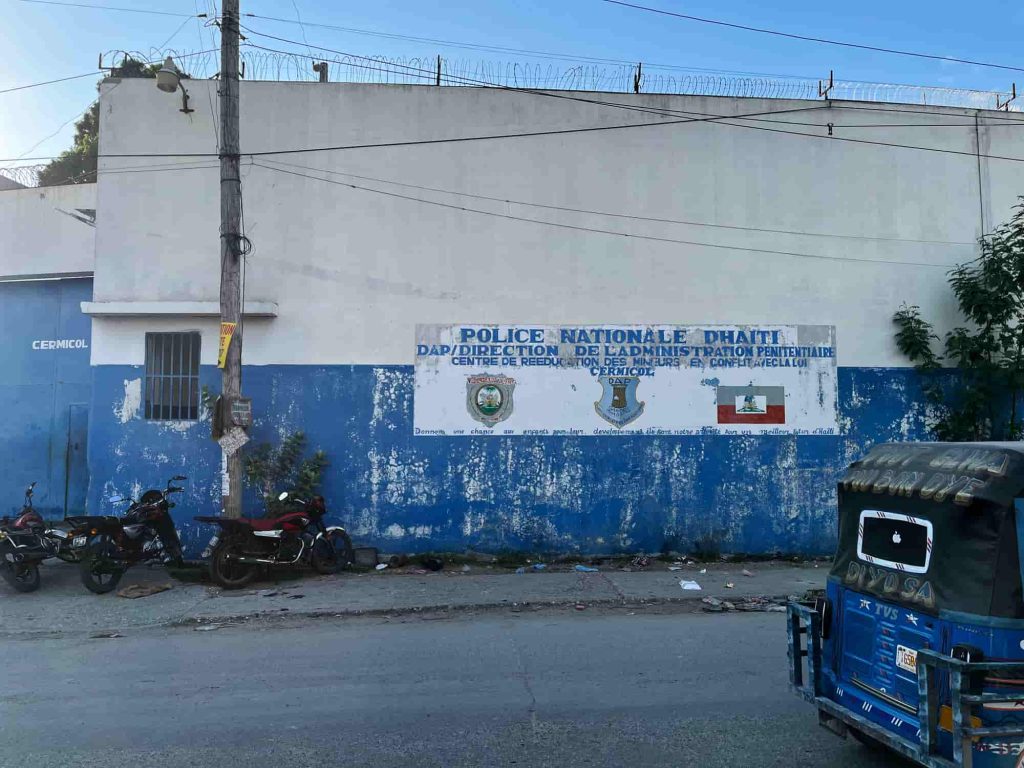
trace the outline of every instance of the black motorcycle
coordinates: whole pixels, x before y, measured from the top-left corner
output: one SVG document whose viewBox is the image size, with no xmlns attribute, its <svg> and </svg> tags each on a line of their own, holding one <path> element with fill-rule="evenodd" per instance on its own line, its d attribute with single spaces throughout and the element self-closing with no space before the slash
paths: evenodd
<svg viewBox="0 0 1024 768">
<path fill-rule="evenodd" d="M 67 518 L 72 527 L 72 545 L 77 550 L 83 550 L 80 566 L 80 577 L 83 584 L 89 591 L 100 594 L 113 590 L 129 567 L 144 562 L 157 562 L 179 566 L 182 561 L 181 543 L 169 511 L 176 505 L 170 499 L 171 494 L 179 493 L 184 489 L 171 483 L 187 479 L 179 475 L 172 477 L 164 490 L 149 489 L 137 500 L 128 499 L 130 506 L 122 516 L 81 516 Z"/>
<path fill-rule="evenodd" d="M 33 506 L 34 482 L 26 490 L 23 508 L 17 517 L 0 519 L 0 575 L 15 589 L 22 592 L 32 592 L 40 586 L 39 564 L 45 559 L 56 557 L 73 563 L 78 559 L 65 532 L 49 527 Z"/>
<path fill-rule="evenodd" d="M 323 497 L 319 495 L 305 501 L 286 492 L 277 497 L 283 508 L 279 514 L 264 518 L 231 518 L 207 516 L 196 517 L 196 521 L 219 525 L 221 530 L 212 537 L 202 556 L 210 558 L 210 574 L 214 582 L 227 589 L 243 587 L 252 581 L 262 569 L 271 566 L 310 565 L 317 573 L 331 574 L 350 567 L 354 561 L 354 552 L 349 534 L 341 526 L 327 526 L 323 519 L 327 512 Z"/>
</svg>

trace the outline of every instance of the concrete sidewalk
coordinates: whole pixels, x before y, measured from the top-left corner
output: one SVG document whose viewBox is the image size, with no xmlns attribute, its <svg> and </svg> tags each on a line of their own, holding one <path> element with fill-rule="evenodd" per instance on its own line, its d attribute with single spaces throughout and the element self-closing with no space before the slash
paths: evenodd
<svg viewBox="0 0 1024 768">
<path fill-rule="evenodd" d="M 76 566 L 49 560 L 42 568 L 42 587 L 35 593 L 19 594 L 0 582 L 0 634 L 89 633 L 192 623 L 205 624 L 271 617 L 397 615 L 406 613 L 483 610 L 520 610 L 525 607 L 554 606 L 611 607 L 629 605 L 685 604 L 699 611 L 703 597 L 713 597 L 738 603 L 753 596 L 780 599 L 824 586 L 828 565 L 777 562 L 694 564 L 674 572 L 658 561 L 642 571 L 604 565 L 598 573 L 576 573 L 571 565 L 551 566 L 546 571 L 517 574 L 479 566 L 456 565 L 437 573 L 426 573 L 410 568 L 392 571 L 284 578 L 254 583 L 253 588 L 227 592 L 211 585 L 176 581 L 160 568 L 132 568 L 119 585 L 168 583 L 172 589 L 142 598 L 126 599 L 115 594 L 92 595 L 80 584 Z M 680 580 L 694 580 L 703 587 L 698 591 L 682 590 Z"/>
</svg>

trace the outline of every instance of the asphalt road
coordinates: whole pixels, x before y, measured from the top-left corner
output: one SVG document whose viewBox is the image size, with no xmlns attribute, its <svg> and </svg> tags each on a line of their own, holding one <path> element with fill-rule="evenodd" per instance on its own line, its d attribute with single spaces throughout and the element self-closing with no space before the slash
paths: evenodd
<svg viewBox="0 0 1024 768">
<path fill-rule="evenodd" d="M 886 766 L 893 762 L 819 729 L 813 710 L 786 690 L 784 615 L 604 615 L 592 612 L 557 612 L 470 616 L 452 620 L 325 620 L 268 628 L 245 626 L 198 632 L 191 628 L 127 631 L 124 637 L 97 640 L 83 636 L 0 640 L 0 766 L 276 766 L 552 766 L 627 766 L 631 768 L 745 766 Z"/>
</svg>

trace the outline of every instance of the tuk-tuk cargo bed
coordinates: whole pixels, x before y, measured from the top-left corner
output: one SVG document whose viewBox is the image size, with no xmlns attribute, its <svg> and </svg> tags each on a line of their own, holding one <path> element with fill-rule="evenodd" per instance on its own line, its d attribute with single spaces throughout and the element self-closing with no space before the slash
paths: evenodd
<svg viewBox="0 0 1024 768">
<path fill-rule="evenodd" d="M 917 651 L 918 708 L 918 741 L 903 737 L 826 695 L 824 691 L 821 645 L 821 615 L 812 605 L 791 601 L 787 607 L 787 625 L 790 686 L 798 695 L 815 704 L 819 712 L 819 723 L 842 736 L 850 727 L 872 738 L 886 747 L 927 768 L 968 768 L 972 765 L 974 740 L 1024 736 L 1024 724 L 989 726 L 973 725 L 973 707 L 989 703 L 1024 701 L 1021 691 L 973 693 L 965 689 L 974 674 L 980 672 L 1000 672 L 1024 675 L 1024 662 L 987 661 L 965 661 L 941 654 L 929 648 Z M 951 711 L 951 728 L 944 728 L 952 737 L 952 760 L 937 752 L 941 701 L 936 677 L 940 670 L 948 679 L 949 697 L 947 705 Z M 874 706 L 882 709 L 884 701 Z"/>
</svg>

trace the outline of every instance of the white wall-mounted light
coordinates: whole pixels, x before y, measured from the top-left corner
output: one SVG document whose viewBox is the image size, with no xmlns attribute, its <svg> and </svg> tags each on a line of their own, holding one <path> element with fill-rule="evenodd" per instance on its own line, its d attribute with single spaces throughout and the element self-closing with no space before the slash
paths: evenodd
<svg viewBox="0 0 1024 768">
<path fill-rule="evenodd" d="M 168 56 L 163 64 L 156 74 L 156 83 L 159 90 L 169 93 L 174 93 L 179 87 L 182 92 L 182 107 L 180 111 L 187 114 L 195 111 L 189 107 L 189 97 L 187 91 L 181 83 L 181 75 L 180 71 L 174 63 L 172 57 Z"/>
</svg>

